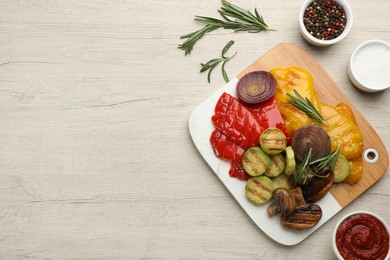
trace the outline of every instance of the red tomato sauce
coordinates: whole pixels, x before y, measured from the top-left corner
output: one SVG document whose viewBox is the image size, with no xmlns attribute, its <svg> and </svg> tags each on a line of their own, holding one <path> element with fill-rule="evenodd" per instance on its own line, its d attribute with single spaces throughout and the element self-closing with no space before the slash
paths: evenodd
<svg viewBox="0 0 390 260">
<path fill-rule="evenodd" d="M 368 259 L 385 259 L 386 256 L 389 250 L 389 234 L 381 221 L 371 215 L 363 213 L 359 213 L 348 217 L 341 223 L 336 233 L 336 244 L 339 252 L 342 257 L 347 260 L 354 259 Z"/>
</svg>

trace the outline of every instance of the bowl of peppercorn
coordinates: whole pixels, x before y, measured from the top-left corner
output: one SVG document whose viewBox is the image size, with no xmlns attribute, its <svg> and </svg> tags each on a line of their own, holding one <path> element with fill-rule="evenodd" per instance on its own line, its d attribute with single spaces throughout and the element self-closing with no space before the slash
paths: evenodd
<svg viewBox="0 0 390 260">
<path fill-rule="evenodd" d="M 346 0 L 338 0 L 334 1 L 328 0 L 305 0 L 300 10 L 299 17 L 299 25 L 301 34 L 304 39 L 310 43 L 317 46 L 323 47 L 332 45 L 344 39 L 352 28 L 353 16 L 351 7 Z"/>
</svg>

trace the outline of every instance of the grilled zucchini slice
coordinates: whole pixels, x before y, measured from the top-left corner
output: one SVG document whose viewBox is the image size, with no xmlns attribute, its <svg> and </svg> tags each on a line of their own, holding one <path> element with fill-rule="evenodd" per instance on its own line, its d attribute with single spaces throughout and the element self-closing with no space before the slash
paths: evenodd
<svg viewBox="0 0 390 260">
<path fill-rule="evenodd" d="M 276 154 L 278 155 L 274 155 L 270 156 L 270 163 L 266 170 L 265 175 L 271 178 L 274 178 L 280 175 L 284 172 L 286 165 L 285 159 L 283 155 L 281 154 Z"/>
<path fill-rule="evenodd" d="M 251 147 L 245 152 L 243 157 L 242 160 L 242 164 L 245 171 L 246 172 L 251 176 L 258 176 L 263 175 L 266 171 L 270 163 L 270 156 L 263 151 L 260 147 Z"/>
<path fill-rule="evenodd" d="M 256 177 L 253 177 L 249 178 L 246 184 L 245 191 L 246 197 L 252 202 L 257 205 L 261 205 L 267 202 L 272 198 L 273 186 L 272 180 L 266 176 L 260 176 Z"/>
<path fill-rule="evenodd" d="M 343 181 L 349 176 L 350 170 L 350 164 L 348 160 L 343 155 L 339 154 L 334 168 L 334 178 L 333 182 L 335 183 L 339 183 Z"/>
<path fill-rule="evenodd" d="M 296 170 L 296 163 L 295 159 L 294 152 L 291 146 L 289 146 L 285 148 L 285 150 L 286 158 L 285 156 L 286 165 L 284 173 L 285 175 L 290 176 L 294 174 Z"/>
</svg>

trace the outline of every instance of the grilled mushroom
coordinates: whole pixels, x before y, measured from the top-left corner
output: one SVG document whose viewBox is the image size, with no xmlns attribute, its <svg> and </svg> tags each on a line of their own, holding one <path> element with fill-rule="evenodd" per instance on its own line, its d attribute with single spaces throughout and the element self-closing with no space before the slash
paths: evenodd
<svg viewBox="0 0 390 260">
<path fill-rule="evenodd" d="M 288 190 L 284 188 L 278 188 L 273 191 L 273 197 L 279 211 L 283 216 L 287 216 L 291 214 L 292 214 L 296 207 L 296 203 L 294 198 Z"/>
<path fill-rule="evenodd" d="M 283 216 L 287 216 L 293 213 L 296 207 L 298 206 L 305 205 L 306 203 L 304 198 L 300 187 L 295 187 L 297 188 L 288 189 L 282 188 L 278 188 L 273 191 L 273 197 L 274 203 L 271 204 L 267 209 L 269 216 L 273 216 L 279 213 Z"/>
<path fill-rule="evenodd" d="M 289 190 L 292 195 L 295 199 L 297 206 L 306 205 L 306 202 L 304 197 L 303 194 L 302 190 L 300 186 L 296 186 L 298 187 L 292 188 Z"/>
<path fill-rule="evenodd" d="M 297 207 L 296 207 L 295 211 L 290 215 L 281 217 L 281 222 L 282 226 L 283 226 L 290 229 L 299 230 L 303 230 L 311 228 L 317 224 L 320 220 L 322 217 L 322 211 L 320 207 L 316 204 L 308 204 Z"/>
</svg>

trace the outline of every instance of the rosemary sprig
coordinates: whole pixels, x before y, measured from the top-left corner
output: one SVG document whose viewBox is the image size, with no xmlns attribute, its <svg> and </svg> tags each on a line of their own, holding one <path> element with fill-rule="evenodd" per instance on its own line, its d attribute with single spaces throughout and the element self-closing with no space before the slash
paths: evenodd
<svg viewBox="0 0 390 260">
<path fill-rule="evenodd" d="M 300 181 L 302 177 L 304 177 L 303 184 L 305 184 L 307 180 L 308 175 L 307 173 L 311 171 L 309 168 L 311 157 L 311 148 L 310 148 L 308 153 L 302 161 L 294 175 L 294 182 L 296 187 Z"/>
<path fill-rule="evenodd" d="M 201 16 L 195 16 L 195 20 L 205 25 L 204 27 L 194 32 L 180 37 L 182 39 L 187 39 L 184 43 L 179 45 L 178 48 L 184 50 L 186 55 L 191 53 L 196 42 L 202 38 L 205 34 L 220 28 L 229 29 L 236 31 L 258 32 L 265 30 L 270 31 L 274 29 L 269 29 L 263 18 L 257 11 L 255 8 L 255 14 L 252 14 L 249 10 L 245 10 L 238 6 L 234 5 L 230 3 L 225 0 L 222 0 L 222 6 L 220 10 L 217 10 L 223 19 L 218 19 L 209 17 Z"/>
<path fill-rule="evenodd" d="M 310 148 L 308 153 L 304 159 L 303 159 L 296 172 L 294 175 L 294 182 L 295 186 L 299 184 L 300 183 L 302 178 L 303 178 L 302 184 L 305 184 L 307 180 L 309 174 L 320 178 L 326 178 L 327 176 L 318 175 L 317 173 L 327 165 L 331 162 L 332 162 L 331 170 L 334 171 L 334 169 L 339 153 L 339 151 L 340 145 L 338 145 L 335 151 L 323 157 L 312 161 L 311 154 L 311 148 Z M 309 166 L 313 166 L 311 165 L 316 165 L 316 169 L 315 171 Z"/>
<path fill-rule="evenodd" d="M 339 150 L 340 146 L 339 143 L 335 151 L 332 153 L 326 156 L 310 162 L 310 165 L 317 164 L 317 171 L 321 170 L 323 168 L 331 162 L 332 162 L 332 166 L 331 168 L 333 172 L 337 159 L 339 155 Z"/>
<path fill-rule="evenodd" d="M 308 117 L 317 122 L 327 125 L 326 121 L 324 119 L 320 113 L 314 106 L 311 101 L 307 98 L 303 98 L 294 88 L 294 92 L 296 96 L 296 97 L 288 93 L 287 94 L 290 99 L 286 102 L 294 106 L 304 112 Z"/>
<path fill-rule="evenodd" d="M 221 27 L 225 29 L 231 29 L 235 31 L 258 32 L 265 30 L 274 30 L 268 28 L 268 25 L 264 21 L 263 17 L 258 14 L 257 9 L 255 9 L 255 15 L 250 12 L 228 2 L 224 0 L 222 0 L 222 7 L 218 11 L 224 20 L 213 18 L 201 16 L 196 16 L 194 20 L 207 25 L 211 25 Z M 229 18 L 235 18 L 233 20 Z"/>
<path fill-rule="evenodd" d="M 234 43 L 234 41 L 232 40 L 228 42 L 223 49 L 221 54 L 221 58 L 215 58 L 210 60 L 206 63 L 205 64 L 201 63 L 201 67 L 202 67 L 200 71 L 201 73 L 206 71 L 209 70 L 208 77 L 208 81 L 210 84 L 210 79 L 212 70 L 220 63 L 222 62 L 222 74 L 224 79 L 226 83 L 229 82 L 229 79 L 227 74 L 225 70 L 225 66 L 226 62 L 227 62 L 235 56 L 237 52 L 233 54 L 233 55 L 229 57 L 225 56 L 226 53 L 229 49 Z"/>
</svg>

